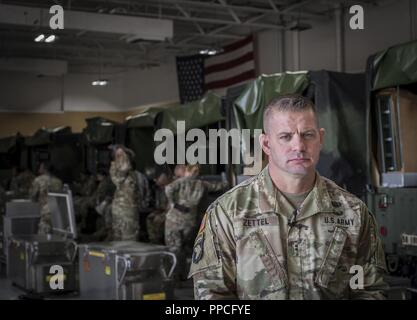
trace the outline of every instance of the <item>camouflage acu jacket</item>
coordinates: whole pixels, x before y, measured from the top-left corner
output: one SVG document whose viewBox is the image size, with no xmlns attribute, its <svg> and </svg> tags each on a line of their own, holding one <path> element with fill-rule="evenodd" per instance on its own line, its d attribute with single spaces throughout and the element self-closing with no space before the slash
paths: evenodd
<svg viewBox="0 0 417 320">
<path fill-rule="evenodd" d="M 190 274 L 194 279 L 195 299 L 383 299 L 386 287 L 383 277 L 386 268 L 384 256 L 380 241 L 377 236 L 376 223 L 363 202 L 329 180 L 317 175 L 315 186 L 305 200 L 294 221 L 290 224 L 292 215 L 283 209 L 289 206 L 285 198 L 274 186 L 267 166 L 259 175 L 237 186 L 220 197 L 210 206 L 202 223 L 194 245 Z M 351 268 L 354 264 L 363 268 L 363 289 L 352 289 L 350 283 L 354 274 L 350 274 Z"/>
<path fill-rule="evenodd" d="M 192 208 L 197 206 L 201 200 L 204 195 L 208 192 L 214 192 L 223 190 L 227 187 L 227 182 L 211 182 L 198 179 L 195 177 L 183 177 L 176 180 L 169 184 L 165 187 L 165 191 L 168 201 L 171 203 L 182 205 L 186 207 Z"/>
<path fill-rule="evenodd" d="M 116 188 L 115 192 L 114 192 L 112 205 L 122 207 L 137 207 L 139 199 L 138 198 L 138 186 L 137 177 L 135 173 L 131 168 L 130 164 L 123 167 L 119 166 L 116 162 L 112 161 L 110 169 L 110 176 L 112 181 Z"/>
<path fill-rule="evenodd" d="M 46 174 L 42 174 L 34 179 L 32 186 L 30 190 L 30 198 L 35 202 L 39 202 L 41 207 L 47 204 L 48 200 L 48 192 L 61 192 L 63 188 L 63 184 L 60 179 L 52 175 Z"/>
</svg>

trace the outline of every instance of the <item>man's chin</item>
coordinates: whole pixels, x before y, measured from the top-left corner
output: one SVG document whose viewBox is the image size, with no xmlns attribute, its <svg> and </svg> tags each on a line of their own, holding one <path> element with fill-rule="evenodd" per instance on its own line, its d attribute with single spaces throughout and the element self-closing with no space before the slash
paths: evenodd
<svg viewBox="0 0 417 320">
<path fill-rule="evenodd" d="M 306 176 L 310 173 L 310 169 L 302 166 L 295 166 L 297 167 L 292 167 L 287 170 L 289 173 L 293 175 L 303 177 L 301 176 Z"/>
</svg>

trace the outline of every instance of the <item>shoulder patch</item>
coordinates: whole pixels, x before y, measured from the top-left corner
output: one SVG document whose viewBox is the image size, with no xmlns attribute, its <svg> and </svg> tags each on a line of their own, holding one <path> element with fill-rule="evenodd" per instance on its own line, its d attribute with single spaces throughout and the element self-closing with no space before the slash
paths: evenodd
<svg viewBox="0 0 417 320">
<path fill-rule="evenodd" d="M 195 274 L 207 269 L 211 267 L 219 266 L 221 263 L 216 250 L 213 237 L 212 227 L 210 223 L 209 214 L 206 212 L 202 221 L 194 244 L 192 256 L 192 262 L 189 274 L 189 278 Z"/>
</svg>

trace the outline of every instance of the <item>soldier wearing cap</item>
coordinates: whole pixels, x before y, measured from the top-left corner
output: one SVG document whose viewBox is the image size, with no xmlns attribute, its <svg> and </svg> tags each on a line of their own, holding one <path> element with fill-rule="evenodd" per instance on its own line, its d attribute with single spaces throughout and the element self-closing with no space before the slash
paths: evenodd
<svg viewBox="0 0 417 320">
<path fill-rule="evenodd" d="M 194 280 L 195 299 L 384 299 L 387 286 L 383 278 L 386 268 L 384 256 L 375 220 L 363 202 L 328 179 L 321 177 L 315 169 L 324 137 L 324 129 L 319 129 L 318 122 L 313 103 L 298 94 L 281 97 L 271 102 L 264 111 L 264 133 L 260 137 L 260 143 L 268 159 L 268 165 L 256 176 L 240 184 L 216 200 L 208 209 L 195 241 L 190 272 Z"/>
</svg>

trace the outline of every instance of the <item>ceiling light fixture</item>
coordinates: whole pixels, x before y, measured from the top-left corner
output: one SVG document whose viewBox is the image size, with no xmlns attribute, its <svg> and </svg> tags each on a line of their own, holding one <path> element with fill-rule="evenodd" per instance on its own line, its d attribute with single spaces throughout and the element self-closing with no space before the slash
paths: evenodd
<svg viewBox="0 0 417 320">
<path fill-rule="evenodd" d="M 40 42 L 44 40 L 45 39 L 45 35 L 44 34 L 40 34 L 33 40 L 36 42 Z"/>
<path fill-rule="evenodd" d="M 100 79 L 92 81 L 92 85 L 95 86 L 106 86 L 108 84 L 108 80 L 104 79 Z"/>
<path fill-rule="evenodd" d="M 50 43 L 55 41 L 56 40 L 56 36 L 54 35 L 49 35 L 45 40 L 46 43 Z"/>
<path fill-rule="evenodd" d="M 209 56 L 215 55 L 223 51 L 221 49 L 217 49 L 211 48 L 209 49 L 203 49 L 198 52 L 202 55 L 211 55 Z"/>
</svg>

